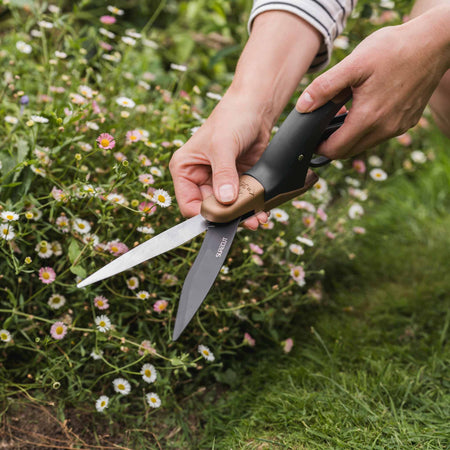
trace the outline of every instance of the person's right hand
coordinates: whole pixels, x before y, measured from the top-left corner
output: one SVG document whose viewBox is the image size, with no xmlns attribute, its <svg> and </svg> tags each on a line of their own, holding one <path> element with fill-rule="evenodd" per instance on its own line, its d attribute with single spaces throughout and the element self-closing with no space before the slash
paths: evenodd
<svg viewBox="0 0 450 450">
<path fill-rule="evenodd" d="M 205 122 L 183 146 L 173 154 L 169 167 L 174 183 L 176 197 L 182 214 L 187 217 L 199 214 L 202 200 L 213 194 L 218 201 L 224 204 L 232 204 L 238 196 L 239 182 L 239 176 L 255 164 L 265 149 L 269 141 L 272 126 L 270 106 L 232 93 L 228 91 Z M 257 229 L 259 223 L 267 222 L 267 213 L 261 212 L 245 221 L 245 227 L 252 229 Z"/>
</svg>

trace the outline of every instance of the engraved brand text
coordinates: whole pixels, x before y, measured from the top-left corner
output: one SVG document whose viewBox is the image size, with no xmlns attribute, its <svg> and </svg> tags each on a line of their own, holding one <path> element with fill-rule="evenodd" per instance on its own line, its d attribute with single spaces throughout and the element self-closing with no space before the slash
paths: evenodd
<svg viewBox="0 0 450 450">
<path fill-rule="evenodd" d="M 223 251 L 225 248 L 228 241 L 229 240 L 225 237 L 223 237 L 221 241 L 216 254 L 216 258 L 218 258 L 222 256 Z"/>
</svg>

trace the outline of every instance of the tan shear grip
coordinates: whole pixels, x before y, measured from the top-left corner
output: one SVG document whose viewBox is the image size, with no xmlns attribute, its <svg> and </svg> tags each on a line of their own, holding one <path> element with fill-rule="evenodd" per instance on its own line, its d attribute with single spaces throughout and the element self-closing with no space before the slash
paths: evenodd
<svg viewBox="0 0 450 450">
<path fill-rule="evenodd" d="M 256 179 L 248 175 L 243 175 L 240 179 L 239 193 L 236 201 L 230 205 L 224 205 L 218 202 L 213 195 L 204 200 L 201 207 L 201 214 L 207 221 L 218 223 L 225 223 L 242 216 L 250 211 L 254 211 L 256 213 L 260 211 L 268 211 L 297 196 L 301 195 L 312 187 L 319 178 L 313 171 L 309 170 L 303 187 L 299 189 L 281 194 L 265 202 L 264 199 L 264 188 Z"/>
</svg>

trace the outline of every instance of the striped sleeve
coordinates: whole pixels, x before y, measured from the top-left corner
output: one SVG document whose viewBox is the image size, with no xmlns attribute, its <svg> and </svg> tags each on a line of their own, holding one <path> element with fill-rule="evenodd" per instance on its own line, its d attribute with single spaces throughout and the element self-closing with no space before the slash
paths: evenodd
<svg viewBox="0 0 450 450">
<path fill-rule="evenodd" d="M 287 0 L 283 1 L 269 0 L 254 0 L 253 5 L 248 23 L 248 30 L 250 34 L 253 21 L 258 15 L 264 12 L 274 10 L 281 10 L 290 12 L 300 17 L 310 24 L 320 32 L 323 37 L 323 42 L 308 71 L 313 72 L 321 70 L 328 64 L 330 59 L 334 41 L 342 32 L 345 26 L 347 19 L 354 7 L 357 0 Z"/>
</svg>

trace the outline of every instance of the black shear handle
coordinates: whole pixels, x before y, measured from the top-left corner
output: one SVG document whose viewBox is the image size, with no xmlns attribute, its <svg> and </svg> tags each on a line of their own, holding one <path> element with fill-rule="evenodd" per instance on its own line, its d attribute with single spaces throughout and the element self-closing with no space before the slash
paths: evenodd
<svg viewBox="0 0 450 450">
<path fill-rule="evenodd" d="M 264 187 L 265 202 L 279 195 L 297 191 L 304 186 L 313 155 L 321 141 L 324 132 L 334 119 L 335 123 L 329 130 L 330 135 L 343 123 L 335 119 L 336 114 L 346 102 L 350 99 L 351 95 L 346 92 L 311 113 L 300 113 L 294 108 L 283 123 L 278 131 L 259 160 L 246 174 L 254 178 Z M 322 159 L 313 161 L 313 166 L 324 165 L 330 161 Z"/>
</svg>

